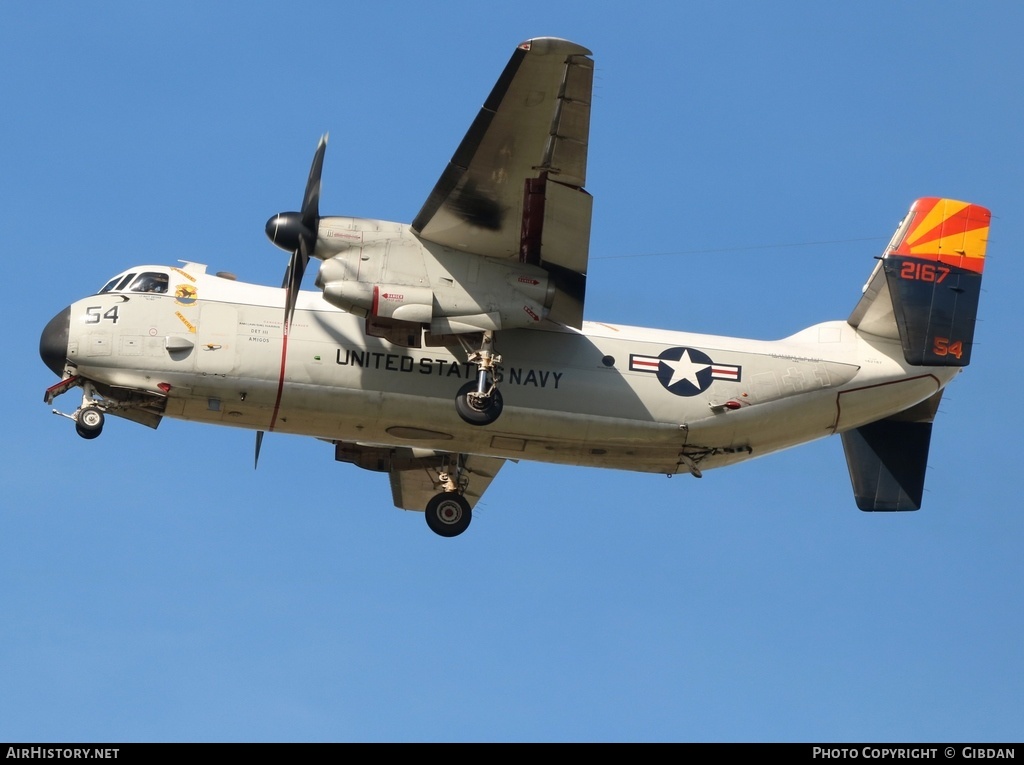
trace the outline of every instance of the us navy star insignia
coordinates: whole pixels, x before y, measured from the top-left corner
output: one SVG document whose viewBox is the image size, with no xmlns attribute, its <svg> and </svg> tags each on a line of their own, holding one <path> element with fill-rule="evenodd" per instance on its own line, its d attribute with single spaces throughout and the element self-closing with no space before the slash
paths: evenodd
<svg viewBox="0 0 1024 765">
<path fill-rule="evenodd" d="M 714 380 L 725 380 L 738 382 L 741 377 L 741 366 L 717 364 L 705 353 L 696 349 L 683 347 L 675 347 L 664 350 L 657 357 L 631 354 L 630 359 L 630 371 L 638 371 L 655 373 L 659 381 L 672 394 L 682 396 L 695 396 L 708 389 Z"/>
<path fill-rule="evenodd" d="M 703 363 L 691 359 L 689 349 L 684 349 L 682 356 L 678 360 L 664 359 L 660 362 L 673 371 L 671 377 L 666 386 L 670 389 L 681 381 L 685 381 L 696 387 L 702 387 L 697 375 L 710 367 L 710 363 Z"/>
</svg>

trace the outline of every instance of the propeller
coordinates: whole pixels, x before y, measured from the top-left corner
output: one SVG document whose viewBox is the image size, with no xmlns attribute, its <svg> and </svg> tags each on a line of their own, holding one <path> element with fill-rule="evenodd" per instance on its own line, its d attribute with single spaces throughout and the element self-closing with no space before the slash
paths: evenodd
<svg viewBox="0 0 1024 765">
<path fill-rule="evenodd" d="M 267 221 L 265 231 L 269 239 L 277 246 L 291 253 L 282 284 L 285 291 L 285 311 L 283 329 L 284 340 L 282 348 L 282 371 L 287 350 L 287 340 L 298 294 L 310 256 L 315 250 L 320 219 L 319 210 L 319 201 L 321 186 L 321 175 L 328 137 L 326 132 L 320 140 L 312 162 L 300 211 L 279 213 Z M 257 468 L 264 435 L 264 431 L 260 430 L 256 434 L 254 469 Z M 276 422 L 283 387 L 283 374 L 278 387 L 277 399 L 271 424 L 271 430 Z"/>
<path fill-rule="evenodd" d="M 310 256 L 315 249 L 320 218 L 319 207 L 322 168 L 328 137 L 326 133 L 321 137 L 312 163 L 300 212 L 284 212 L 271 217 L 267 222 L 265 231 L 269 239 L 277 246 L 291 253 L 282 286 L 286 290 L 285 303 L 285 332 L 287 333 L 294 311 L 295 303 Z"/>
</svg>

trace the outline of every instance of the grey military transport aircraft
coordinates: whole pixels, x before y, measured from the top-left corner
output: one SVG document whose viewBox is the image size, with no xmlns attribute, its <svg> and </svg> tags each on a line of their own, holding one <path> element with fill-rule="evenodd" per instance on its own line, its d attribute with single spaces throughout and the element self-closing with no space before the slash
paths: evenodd
<svg viewBox="0 0 1024 765">
<path fill-rule="evenodd" d="M 45 326 L 40 343 L 41 358 L 61 380 L 44 393 L 47 403 L 77 387 L 82 402 L 69 417 L 82 438 L 98 437 L 109 414 L 156 428 L 164 416 L 256 430 L 256 458 L 264 431 L 310 435 L 334 445 L 336 460 L 389 474 L 395 506 L 423 512 L 432 531 L 451 538 L 468 528 L 472 509 L 506 460 L 528 460 L 693 476 L 832 434 L 841 433 L 857 506 L 868 511 L 918 510 L 921 502 L 932 423 L 943 389 L 970 360 L 990 217 L 989 211 L 974 204 L 933 197 L 916 200 L 878 260 L 849 318 L 815 325 L 782 340 L 759 341 L 583 321 L 592 200 L 585 187 L 593 70 L 590 50 L 566 40 L 540 37 L 520 44 L 412 223 L 319 215 L 325 135 L 315 153 L 300 211 L 275 214 L 265 227 L 271 241 L 291 254 L 281 288 L 248 284 L 194 262 L 132 267 L 113 277 L 96 293 L 63 309 Z M 310 257 L 321 261 L 314 291 L 300 291 Z"/>
</svg>

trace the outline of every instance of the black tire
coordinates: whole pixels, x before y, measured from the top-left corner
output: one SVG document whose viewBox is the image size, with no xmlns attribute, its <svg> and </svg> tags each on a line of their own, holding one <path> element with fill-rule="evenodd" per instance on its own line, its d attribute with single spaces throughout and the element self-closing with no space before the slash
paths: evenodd
<svg viewBox="0 0 1024 765">
<path fill-rule="evenodd" d="M 503 409 L 503 401 L 500 391 L 496 389 L 482 406 L 469 397 L 469 393 L 475 393 L 477 386 L 476 381 L 471 381 L 460 388 L 455 400 L 456 409 L 461 418 L 466 422 L 473 425 L 481 426 L 490 424 L 497 420 Z"/>
<path fill-rule="evenodd" d="M 76 431 L 79 436 L 85 439 L 90 440 L 99 436 L 102 431 L 104 425 L 105 419 L 103 412 L 98 408 L 90 406 L 83 409 L 78 413 L 76 420 Z"/>
<path fill-rule="evenodd" d="M 425 510 L 426 521 L 430 529 L 440 536 L 447 537 L 454 537 L 464 532 L 468 527 L 472 519 L 472 513 L 469 503 L 459 494 L 455 492 L 444 492 L 436 495 L 429 501 Z"/>
</svg>

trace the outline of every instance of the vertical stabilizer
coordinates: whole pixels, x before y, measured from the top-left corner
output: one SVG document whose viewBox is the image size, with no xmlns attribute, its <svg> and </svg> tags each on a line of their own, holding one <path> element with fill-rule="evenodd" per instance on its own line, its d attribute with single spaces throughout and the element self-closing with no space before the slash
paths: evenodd
<svg viewBox="0 0 1024 765">
<path fill-rule="evenodd" d="M 878 306 L 869 309 L 869 298 L 887 291 L 891 302 L 892 314 L 907 363 L 920 366 L 965 366 L 970 363 L 991 214 L 986 208 L 964 202 L 940 198 L 922 198 L 915 202 L 890 243 L 862 301 L 849 320 L 856 327 L 864 321 L 864 330 L 879 333 Z"/>
<path fill-rule="evenodd" d="M 920 509 L 922 500 L 933 419 L 942 395 L 941 390 L 929 399 L 896 415 L 843 433 L 842 440 L 857 505 L 863 511 L 906 511 Z"/>
</svg>

